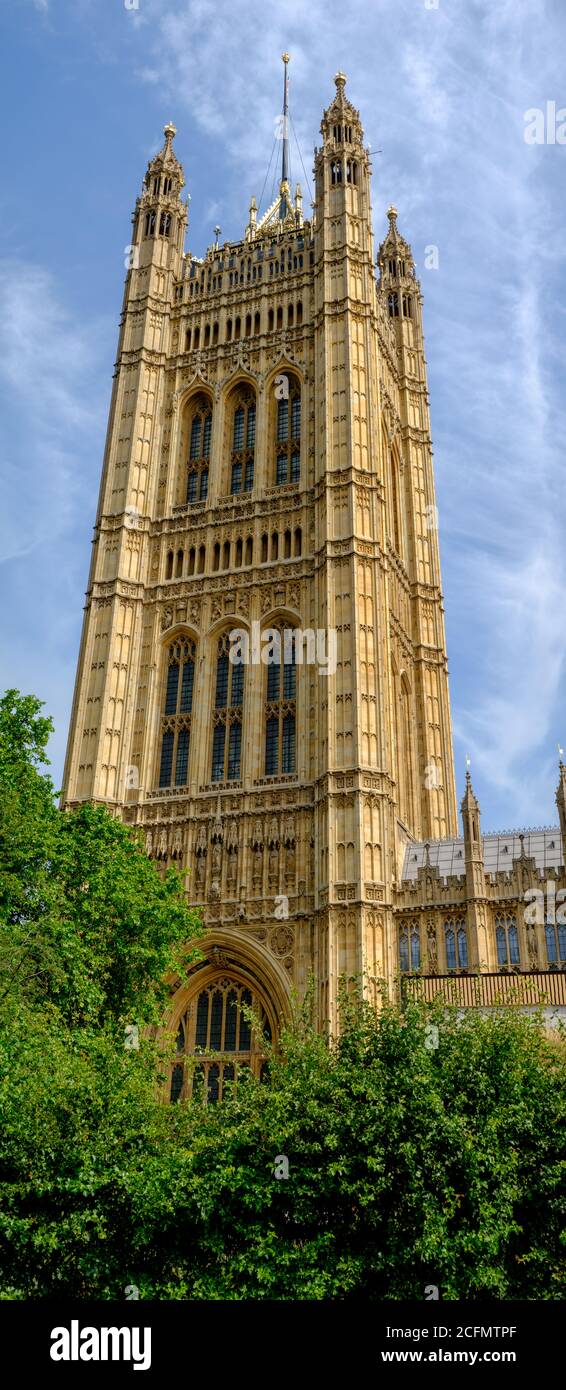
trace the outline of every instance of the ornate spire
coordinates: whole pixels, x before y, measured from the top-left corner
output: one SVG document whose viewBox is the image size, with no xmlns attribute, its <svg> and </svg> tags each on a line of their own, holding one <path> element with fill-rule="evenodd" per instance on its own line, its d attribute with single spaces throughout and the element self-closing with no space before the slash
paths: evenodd
<svg viewBox="0 0 566 1390">
<path fill-rule="evenodd" d="M 282 158 L 280 192 L 279 220 L 283 221 L 287 216 L 289 209 L 289 150 L 288 127 L 289 120 L 288 99 L 288 65 L 291 58 L 286 51 L 282 56 L 284 67 L 283 109 L 282 126 Z"/>
<path fill-rule="evenodd" d="M 466 772 L 466 786 L 464 796 L 461 805 L 461 809 L 463 814 L 471 811 L 475 811 L 479 814 L 480 809 L 479 804 L 474 792 L 471 779 L 471 775 L 469 767 Z"/>
<path fill-rule="evenodd" d="M 331 105 L 324 111 L 321 126 L 321 132 L 326 143 L 331 140 L 337 148 L 344 144 L 350 146 L 363 145 L 363 131 L 358 110 L 354 107 L 345 94 L 346 75 L 340 70 L 334 77 L 336 92 Z"/>
<path fill-rule="evenodd" d="M 566 865 L 566 766 L 563 761 L 563 750 L 560 748 L 559 779 L 556 795 L 556 803 L 559 815 L 563 850 L 563 861 Z"/>
</svg>

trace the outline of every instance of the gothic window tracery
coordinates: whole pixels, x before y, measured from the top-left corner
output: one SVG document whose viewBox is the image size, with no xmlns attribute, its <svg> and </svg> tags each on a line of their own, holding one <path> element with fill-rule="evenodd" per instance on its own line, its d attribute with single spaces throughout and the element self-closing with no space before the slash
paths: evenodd
<svg viewBox="0 0 566 1390">
<path fill-rule="evenodd" d="M 296 773 L 296 664 L 292 630 L 287 630 L 287 640 L 284 629 L 276 629 L 278 637 L 273 646 L 273 661 L 267 665 L 266 677 L 265 730 L 265 776 L 292 774 Z"/>
<path fill-rule="evenodd" d="M 222 1100 L 228 1086 L 235 1082 L 245 1068 L 260 1076 L 265 1058 L 262 1040 L 271 1041 L 272 1032 L 267 1011 L 259 993 L 242 980 L 228 976 L 219 976 L 200 991 L 182 1015 L 177 1028 L 176 1055 L 171 1074 L 169 1097 L 172 1102 L 192 1097 L 206 1103 L 215 1103 Z M 252 1010 L 260 1021 L 261 1031 L 253 1029 L 248 1010 Z"/>
<path fill-rule="evenodd" d="M 509 913 L 497 913 L 495 920 L 495 926 L 497 957 L 499 967 L 518 967 L 520 963 L 520 956 L 518 934 L 515 916 Z"/>
<path fill-rule="evenodd" d="M 192 407 L 189 425 L 189 450 L 187 480 L 186 503 L 191 504 L 206 500 L 208 493 L 209 469 L 212 420 L 212 410 L 209 400 L 202 395 L 197 397 Z"/>
<path fill-rule="evenodd" d="M 549 966 L 561 966 L 566 965 L 566 924 L 545 923 L 545 934 L 547 955 L 547 959 Z"/>
<path fill-rule="evenodd" d="M 228 633 L 224 633 L 218 640 L 213 719 L 213 740 L 211 780 L 221 782 L 239 780 L 241 773 L 241 753 L 244 695 L 244 664 L 234 664 L 230 659 L 230 639 Z"/>
<path fill-rule="evenodd" d="M 276 485 L 282 485 L 289 482 L 294 483 L 298 482 L 300 477 L 301 395 L 300 385 L 293 377 L 289 382 L 289 396 L 277 401 L 276 448 Z"/>
<path fill-rule="evenodd" d="M 444 931 L 446 962 L 447 970 L 466 970 L 468 966 L 468 944 L 465 917 L 449 918 L 444 924 Z"/>
<path fill-rule="evenodd" d="M 417 920 L 400 925 L 399 932 L 399 961 L 401 973 L 410 973 L 418 971 L 421 965 L 421 950 L 419 926 Z"/>
<path fill-rule="evenodd" d="M 254 478 L 255 434 L 256 424 L 256 411 L 255 396 L 249 388 L 243 388 L 236 396 L 233 411 L 231 457 L 231 484 L 230 491 L 235 494 L 252 490 Z"/>
<path fill-rule="evenodd" d="M 196 647 L 194 641 L 184 637 L 169 644 L 167 656 L 167 670 L 161 726 L 161 749 L 159 779 L 159 787 L 186 786 L 188 775 Z"/>
</svg>

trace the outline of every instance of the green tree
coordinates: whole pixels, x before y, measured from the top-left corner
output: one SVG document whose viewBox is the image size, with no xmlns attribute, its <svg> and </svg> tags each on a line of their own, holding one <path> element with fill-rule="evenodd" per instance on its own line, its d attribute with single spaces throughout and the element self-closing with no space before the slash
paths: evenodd
<svg viewBox="0 0 566 1390">
<path fill-rule="evenodd" d="M 70 1027 L 157 1021 L 166 993 L 166 978 L 171 972 L 182 973 L 186 947 L 199 931 L 199 918 L 187 908 L 179 874 L 171 868 L 162 879 L 134 834 L 102 806 L 85 805 L 68 814 L 58 809 L 51 779 L 40 772 L 52 723 L 41 715 L 39 700 L 9 690 L 0 702 L 0 1002 L 10 998 L 33 1005 L 53 1004 Z"/>
<path fill-rule="evenodd" d="M 268 1054 L 268 1080 L 243 1077 L 221 1105 L 163 1104 L 161 1087 L 170 1054 L 146 1029 L 138 1052 L 124 1050 L 125 1022 L 155 1023 L 163 1007 L 166 975 L 184 970 L 199 923 L 186 907 L 178 877 L 161 878 L 129 831 L 100 807 L 62 814 L 42 769 L 49 728 L 37 701 L 8 692 L 0 713 L 0 1297 L 124 1297 L 127 1285 L 136 1285 L 142 1296 L 167 1299 L 388 1300 L 423 1297 L 426 1284 L 438 1285 L 442 1299 L 558 1300 L 564 1297 L 566 1048 L 545 1034 L 542 1020 L 509 1007 L 486 1017 L 410 1004 L 402 1011 L 385 999 L 377 1012 L 354 991 L 342 991 L 340 1036 L 328 1045 L 311 1024 L 309 995 Z"/>
</svg>

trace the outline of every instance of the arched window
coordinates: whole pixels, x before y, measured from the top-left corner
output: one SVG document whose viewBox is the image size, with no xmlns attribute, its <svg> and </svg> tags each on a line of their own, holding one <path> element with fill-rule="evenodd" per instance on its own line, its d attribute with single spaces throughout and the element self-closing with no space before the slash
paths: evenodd
<svg viewBox="0 0 566 1390">
<path fill-rule="evenodd" d="M 192 407 L 189 428 L 189 450 L 186 500 L 188 504 L 206 500 L 208 493 L 209 466 L 211 435 L 212 411 L 210 403 L 206 397 L 202 395 L 196 398 Z"/>
<path fill-rule="evenodd" d="M 166 579 L 171 579 L 173 575 L 174 553 L 173 551 L 169 551 L 167 555 L 166 566 Z"/>
<path fill-rule="evenodd" d="M 294 553 L 295 557 L 300 557 L 302 552 L 302 531 L 300 527 L 296 527 L 294 535 Z"/>
<path fill-rule="evenodd" d="M 263 533 L 261 539 L 261 563 L 266 563 L 268 560 L 268 535 L 265 533 Z"/>
<path fill-rule="evenodd" d="M 414 972 L 420 970 L 421 960 L 420 935 L 419 926 L 416 920 L 400 925 L 399 934 L 399 962 L 401 972 Z"/>
<path fill-rule="evenodd" d="M 496 936 L 497 959 L 499 967 L 520 966 L 520 956 L 517 927 L 514 915 L 506 913 L 496 914 L 495 922 Z"/>
<path fill-rule="evenodd" d="M 205 569 L 206 549 L 205 545 L 202 544 L 199 546 L 198 557 L 197 573 L 203 573 Z"/>
<path fill-rule="evenodd" d="M 159 787 L 186 786 L 188 779 L 188 772 L 195 661 L 195 643 L 186 637 L 172 642 L 168 649 L 167 671 L 162 720 L 162 731 Z"/>
<path fill-rule="evenodd" d="M 403 315 L 408 318 L 412 318 L 412 303 L 410 295 L 404 294 L 402 299 L 403 309 Z"/>
<path fill-rule="evenodd" d="M 447 919 L 444 925 L 446 964 L 448 970 L 466 970 L 468 966 L 468 947 L 465 917 Z"/>
<path fill-rule="evenodd" d="M 296 770 L 296 668 L 293 630 L 272 629 L 272 643 L 268 649 L 270 658 L 266 673 L 265 732 L 265 776 L 272 776 L 294 774 Z"/>
<path fill-rule="evenodd" d="M 545 930 L 547 957 L 547 961 L 550 966 L 561 965 L 566 963 L 566 924 L 557 925 L 553 923 L 545 923 Z"/>
<path fill-rule="evenodd" d="M 274 327 L 274 311 L 271 307 L 268 312 L 268 330 L 269 332 L 273 331 Z"/>
<path fill-rule="evenodd" d="M 337 185 L 342 183 L 342 164 L 341 160 L 334 160 L 331 164 L 331 181 L 332 185 Z"/>
<path fill-rule="evenodd" d="M 189 551 L 188 568 L 188 575 L 193 577 L 195 570 L 195 548 L 196 547 L 192 546 Z"/>
<path fill-rule="evenodd" d="M 388 296 L 388 308 L 390 317 L 399 317 L 399 297 L 397 292 L 391 292 Z"/>
<path fill-rule="evenodd" d="M 176 577 L 182 577 L 184 556 L 184 553 L 182 549 L 179 549 L 177 553 L 176 564 Z"/>
<path fill-rule="evenodd" d="M 245 565 L 252 565 L 253 561 L 253 538 L 247 536 L 245 546 Z"/>
<path fill-rule="evenodd" d="M 220 782 L 237 781 L 241 774 L 241 756 L 244 686 L 244 665 L 231 662 L 229 633 L 225 633 L 218 641 L 213 723 L 213 740 L 211 780 Z"/>
<path fill-rule="evenodd" d="M 172 1102 L 191 1096 L 206 1103 L 215 1103 L 221 1100 L 228 1086 L 238 1080 L 238 1074 L 245 1068 L 260 1076 L 265 1058 L 261 1040 L 271 1041 L 272 1032 L 267 1011 L 258 991 L 242 979 L 220 976 L 204 987 L 182 1015 L 177 1032 L 176 1057 L 172 1067 L 169 1096 Z M 248 1010 L 252 1011 L 261 1024 L 258 1030 L 253 1029 Z"/>
<path fill-rule="evenodd" d="M 255 442 L 256 410 L 255 400 L 252 390 L 244 389 L 237 394 L 233 418 L 231 461 L 231 493 L 235 494 L 245 491 L 251 491 L 253 487 Z"/>
<path fill-rule="evenodd" d="M 300 475 L 301 394 L 299 384 L 293 377 L 289 382 L 289 397 L 277 400 L 276 457 L 276 484 L 280 485 L 290 482 L 295 483 L 299 481 Z"/>
</svg>

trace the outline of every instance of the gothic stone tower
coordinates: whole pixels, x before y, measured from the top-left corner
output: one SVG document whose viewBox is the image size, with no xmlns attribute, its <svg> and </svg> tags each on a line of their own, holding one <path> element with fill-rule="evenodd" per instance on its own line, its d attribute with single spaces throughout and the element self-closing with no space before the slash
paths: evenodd
<svg viewBox="0 0 566 1390">
<path fill-rule="evenodd" d="M 410 248 L 399 232 L 394 208 L 375 266 L 370 205 L 370 165 L 358 112 L 347 99 L 343 74 L 321 124 L 322 144 L 315 152 L 315 199 L 312 221 L 303 219 L 301 190 L 288 186 L 286 54 L 282 173 L 278 197 L 261 219 L 252 198 L 248 225 L 240 242 L 212 245 L 203 260 L 183 251 L 187 213 L 170 124 L 162 152 L 150 163 L 133 218 L 132 266 L 127 274 L 113 392 L 64 783 L 65 805 L 101 800 L 129 824 L 143 827 L 149 855 L 182 868 L 190 901 L 203 907 L 205 959 L 192 995 L 172 996 L 180 1049 L 225 1044 L 243 991 L 258 1001 L 272 1030 L 288 1007 L 291 990 L 315 976 L 320 1027 L 334 1020 L 341 974 L 393 979 L 398 968 L 392 908 L 406 844 L 456 834 L 455 790 L 420 289 Z M 336 662 L 313 661 L 306 638 L 301 662 L 265 666 L 257 653 L 257 633 L 267 630 L 322 633 L 327 653 L 336 641 Z M 234 628 L 252 634 L 248 665 L 232 664 L 229 634 Z M 244 1024 L 232 1049 L 244 1056 Z"/>
</svg>

